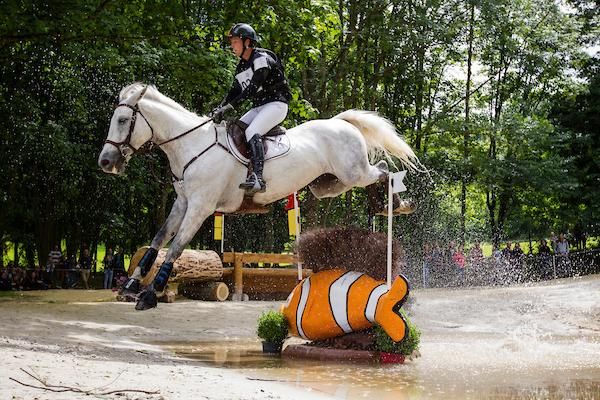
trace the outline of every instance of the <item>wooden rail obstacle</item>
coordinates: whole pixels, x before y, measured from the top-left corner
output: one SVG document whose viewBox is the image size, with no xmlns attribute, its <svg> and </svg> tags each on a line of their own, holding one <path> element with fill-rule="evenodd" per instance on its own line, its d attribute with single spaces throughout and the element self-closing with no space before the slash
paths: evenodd
<svg viewBox="0 0 600 400">
<path fill-rule="evenodd" d="M 298 282 L 298 271 L 295 266 L 288 268 L 249 268 L 244 265 L 261 263 L 276 264 L 296 264 L 298 260 L 295 254 L 225 252 L 222 259 L 216 252 L 207 250 L 196 250 L 186 249 L 174 264 L 174 271 L 169 282 L 178 284 L 178 293 L 188 298 L 201 300 L 224 301 L 231 296 L 231 300 L 238 301 L 251 299 L 270 300 L 280 300 L 286 298 Z M 167 249 L 161 249 L 149 273 L 142 279 L 141 284 L 146 285 L 151 283 L 165 257 Z M 144 246 L 136 251 L 131 260 L 130 265 L 136 266 L 148 247 Z M 301 277 L 305 278 L 313 272 L 309 269 L 303 269 Z M 224 267 L 222 263 L 231 264 L 233 267 Z M 133 268 L 129 268 L 129 274 L 133 274 Z"/>
<path fill-rule="evenodd" d="M 266 299 L 273 300 L 286 298 L 298 282 L 298 272 L 296 268 L 245 268 L 244 265 L 255 263 L 284 264 L 296 264 L 298 260 L 296 254 L 258 253 L 248 253 L 227 252 L 223 254 L 223 262 L 233 264 L 233 268 L 225 268 L 223 272 L 223 281 L 229 284 L 233 291 L 232 299 L 237 301 L 251 299 Z M 302 272 L 303 279 L 313 272 L 305 268 Z"/>
</svg>

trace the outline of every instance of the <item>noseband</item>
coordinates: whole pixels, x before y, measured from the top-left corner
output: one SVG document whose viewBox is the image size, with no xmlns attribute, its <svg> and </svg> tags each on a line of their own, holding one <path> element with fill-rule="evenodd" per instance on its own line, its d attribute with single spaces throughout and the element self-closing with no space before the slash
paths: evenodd
<svg viewBox="0 0 600 400">
<path fill-rule="evenodd" d="M 154 131 L 152 127 L 146 118 L 141 112 L 137 103 L 133 106 L 128 104 L 122 103 L 115 108 L 122 107 L 126 107 L 130 108 L 133 112 L 131 120 L 127 137 L 122 142 L 117 142 L 107 139 L 105 140 L 104 144 L 110 144 L 116 147 L 121 153 L 122 157 L 127 157 L 125 150 L 127 148 L 131 149 L 132 153 L 128 155 L 131 156 L 137 152 L 148 142 L 152 142 L 154 135 Z M 131 140 L 132 134 L 135 128 L 135 124 L 137 119 L 137 114 L 139 114 L 144 120 L 150 129 L 151 131 L 151 138 L 141 146 L 136 149 L 130 144 Z"/>
</svg>

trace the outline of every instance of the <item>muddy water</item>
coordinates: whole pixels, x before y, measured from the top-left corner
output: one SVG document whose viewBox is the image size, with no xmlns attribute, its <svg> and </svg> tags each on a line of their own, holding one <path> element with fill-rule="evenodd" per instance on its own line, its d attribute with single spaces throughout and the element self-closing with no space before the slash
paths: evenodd
<svg viewBox="0 0 600 400">
<path fill-rule="evenodd" d="M 181 356 L 213 365 L 240 370 L 254 379 L 273 380 L 328 394 L 337 399 L 478 399 L 482 398 L 505 399 L 600 399 L 600 275 L 527 286 L 462 290 L 438 289 L 414 291 L 408 310 L 413 320 L 422 331 L 421 358 L 400 365 L 386 366 L 288 360 L 262 355 L 260 341 L 244 339 L 231 341 L 192 343 L 174 343 L 168 347 Z"/>
</svg>

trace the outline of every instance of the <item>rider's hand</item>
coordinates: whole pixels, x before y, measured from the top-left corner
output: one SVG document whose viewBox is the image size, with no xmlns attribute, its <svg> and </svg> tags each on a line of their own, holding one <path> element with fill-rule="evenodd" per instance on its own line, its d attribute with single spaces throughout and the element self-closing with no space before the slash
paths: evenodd
<svg viewBox="0 0 600 400">
<path fill-rule="evenodd" d="M 225 105 L 221 106 L 214 109 L 211 113 L 211 115 L 215 121 L 220 120 L 221 120 L 225 112 L 226 112 L 233 109 L 233 107 L 230 103 Z"/>
</svg>

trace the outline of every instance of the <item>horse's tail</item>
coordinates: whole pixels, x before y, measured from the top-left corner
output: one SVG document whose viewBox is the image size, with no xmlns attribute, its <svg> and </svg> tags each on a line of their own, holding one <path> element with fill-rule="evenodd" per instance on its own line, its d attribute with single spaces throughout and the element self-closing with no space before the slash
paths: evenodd
<svg viewBox="0 0 600 400">
<path fill-rule="evenodd" d="M 375 112 L 358 110 L 348 110 L 333 117 L 338 118 L 346 121 L 358 128 L 363 135 L 367 143 L 370 159 L 383 153 L 390 160 L 390 155 L 396 157 L 410 170 L 422 171 L 425 169 L 421 164 L 411 147 L 398 135 L 395 128 L 392 123 Z"/>
</svg>

